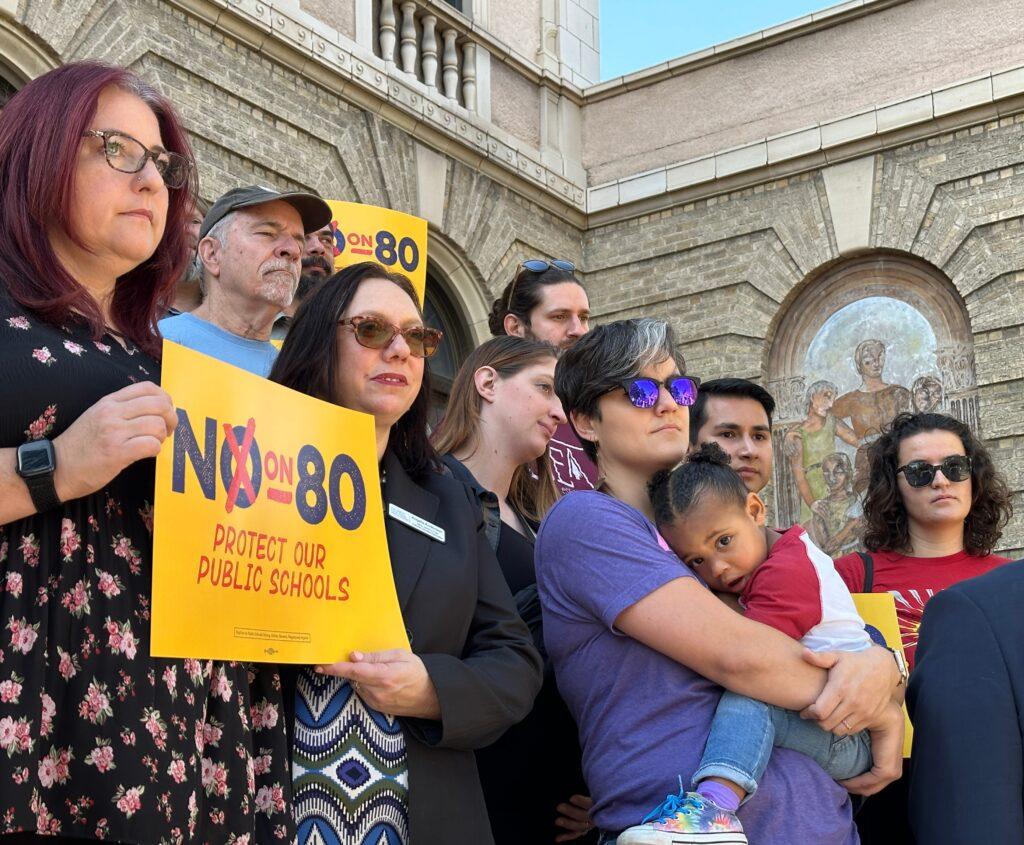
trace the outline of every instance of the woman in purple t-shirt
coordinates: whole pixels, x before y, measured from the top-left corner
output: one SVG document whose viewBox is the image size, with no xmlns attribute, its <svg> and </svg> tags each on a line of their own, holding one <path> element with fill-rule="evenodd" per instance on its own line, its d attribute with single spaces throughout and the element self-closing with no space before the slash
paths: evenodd
<svg viewBox="0 0 1024 845">
<path fill-rule="evenodd" d="M 788 636 L 743 617 L 722 603 L 667 549 L 653 525 L 646 483 L 655 471 L 675 465 L 688 449 L 688 413 L 698 388 L 697 380 L 681 377 L 685 367 L 665 322 L 638 318 L 595 328 L 562 356 L 556 370 L 556 389 L 568 416 L 602 475 L 600 490 L 566 496 L 550 510 L 538 536 L 535 555 L 547 645 L 562 693 L 579 726 L 585 775 L 595 802 L 592 816 L 608 841 L 641 819 L 679 777 L 686 786 L 697 766 L 722 687 L 789 709 L 808 709 L 823 728 L 839 734 L 872 729 L 875 768 L 849 786 L 864 795 L 876 791 L 898 775 L 903 721 L 895 702 L 901 674 L 889 652 L 876 647 L 862 653 L 812 656 Z M 758 845 L 851 845 L 858 841 L 847 794 L 814 763 L 796 752 L 776 749 L 759 790 L 738 812 L 750 840 Z M 665 842 L 708 841 L 677 834 Z"/>
</svg>

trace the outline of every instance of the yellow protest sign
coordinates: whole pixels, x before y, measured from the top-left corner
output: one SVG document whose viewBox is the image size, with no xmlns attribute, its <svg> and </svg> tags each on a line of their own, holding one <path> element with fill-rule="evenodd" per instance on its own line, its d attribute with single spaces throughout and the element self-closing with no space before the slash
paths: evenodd
<svg viewBox="0 0 1024 845">
<path fill-rule="evenodd" d="M 162 384 L 174 400 L 179 423 L 157 458 L 154 534 L 152 649 L 153 656 L 307 663 L 334 662 L 355 649 L 369 651 L 408 646 L 388 556 L 372 418 L 298 393 L 184 347 L 164 341 Z"/>
<path fill-rule="evenodd" d="M 873 634 L 872 628 L 880 634 L 887 646 L 904 653 L 896 611 L 894 597 L 889 593 L 856 593 L 852 595 L 859 614 L 868 627 L 873 639 L 877 642 L 879 638 Z M 912 745 L 912 726 L 904 704 L 905 730 L 903 756 L 909 759 Z"/>
<path fill-rule="evenodd" d="M 422 304 L 426 285 L 427 223 L 424 219 L 390 209 L 357 203 L 327 200 L 332 212 L 332 227 L 335 239 L 334 267 L 338 269 L 367 260 L 376 261 L 392 271 L 402 273 L 410 278 Z"/>
</svg>

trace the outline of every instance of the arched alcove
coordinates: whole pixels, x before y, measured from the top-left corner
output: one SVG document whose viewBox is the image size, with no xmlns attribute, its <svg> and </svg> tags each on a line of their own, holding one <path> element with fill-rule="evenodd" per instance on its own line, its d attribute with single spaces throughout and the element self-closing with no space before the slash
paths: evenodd
<svg viewBox="0 0 1024 845">
<path fill-rule="evenodd" d="M 490 297 L 482 276 L 477 269 L 449 239 L 431 226 L 428 235 L 428 246 L 429 266 L 438 278 L 444 282 L 454 307 L 458 310 L 468 327 L 471 345 L 475 346 L 490 337 L 487 320 L 491 304 Z"/>
<path fill-rule="evenodd" d="M 56 56 L 40 40 L 24 31 L 17 22 L 0 14 L 0 81 L 7 83 L 6 87 L 17 90 L 29 81 L 57 67 L 60 63 Z"/>
<path fill-rule="evenodd" d="M 444 331 L 445 337 L 441 347 L 431 360 L 433 418 L 439 419 L 443 414 L 453 378 L 467 355 L 486 335 L 486 319 L 490 304 L 484 296 L 485 289 L 468 263 L 443 236 L 430 230 L 428 245 L 428 265 L 424 312 L 426 323 Z"/>
<path fill-rule="evenodd" d="M 766 367 L 769 388 L 777 402 L 774 431 L 775 459 L 773 501 L 777 525 L 803 524 L 831 555 L 845 553 L 856 545 L 860 498 L 867 481 L 867 447 L 893 415 L 904 410 L 936 410 L 956 416 L 978 431 L 979 426 L 972 335 L 964 302 L 948 278 L 938 269 L 911 255 L 875 252 L 836 262 L 810 275 L 785 302 L 769 336 Z"/>
</svg>

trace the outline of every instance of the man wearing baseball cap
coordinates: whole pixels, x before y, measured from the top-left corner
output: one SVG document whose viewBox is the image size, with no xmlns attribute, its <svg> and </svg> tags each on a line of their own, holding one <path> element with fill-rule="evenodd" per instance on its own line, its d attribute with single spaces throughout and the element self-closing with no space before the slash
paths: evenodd
<svg viewBox="0 0 1024 845">
<path fill-rule="evenodd" d="M 328 205 L 316 195 L 302 192 L 283 192 L 260 186 L 248 186 L 229 190 L 214 203 L 202 222 L 198 252 L 203 265 L 202 284 L 205 299 L 195 311 L 161 320 L 158 325 L 163 337 L 264 377 L 268 374 L 278 351 L 269 341 L 275 317 L 291 302 L 298 282 L 305 235 L 329 224 L 331 215 Z"/>
</svg>

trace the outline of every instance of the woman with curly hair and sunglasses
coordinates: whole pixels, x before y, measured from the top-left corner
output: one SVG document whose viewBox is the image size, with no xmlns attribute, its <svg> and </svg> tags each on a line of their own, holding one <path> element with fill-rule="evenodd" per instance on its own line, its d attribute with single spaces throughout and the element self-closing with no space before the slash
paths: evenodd
<svg viewBox="0 0 1024 845">
<path fill-rule="evenodd" d="M 894 594 L 907 662 L 912 669 L 918 628 L 926 602 L 935 593 L 959 581 L 978 575 L 1008 561 L 992 553 L 1012 513 L 1009 488 L 994 466 L 986 448 L 964 423 L 947 415 L 933 413 L 898 414 L 884 433 L 872 444 L 869 453 L 869 483 L 865 494 L 863 541 L 867 554 L 854 553 L 840 558 L 835 564 L 852 592 L 890 592 Z"/>
<path fill-rule="evenodd" d="M 947 415 L 927 412 L 898 414 L 868 451 L 869 483 L 865 494 L 863 544 L 867 551 L 838 558 L 835 566 L 852 592 L 890 592 L 894 596 L 907 664 L 913 670 L 919 625 L 927 602 L 938 592 L 1008 562 L 1006 558 L 992 554 L 1012 513 L 1010 493 L 984 445 L 964 423 Z M 867 803 L 857 822 L 864 842 L 914 841 L 906 822 L 906 777 Z M 897 819 L 901 828 L 892 828 Z"/>
</svg>

